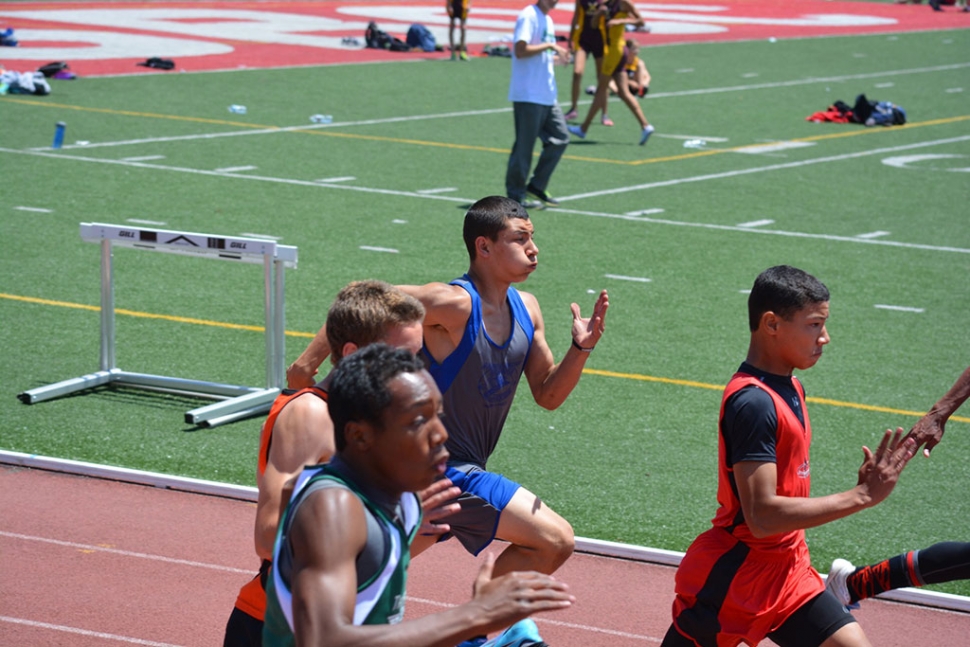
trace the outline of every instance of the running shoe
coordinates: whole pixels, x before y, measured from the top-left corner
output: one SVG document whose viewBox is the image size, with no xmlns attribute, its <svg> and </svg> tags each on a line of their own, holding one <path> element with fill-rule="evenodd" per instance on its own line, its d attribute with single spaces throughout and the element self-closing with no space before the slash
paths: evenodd
<svg viewBox="0 0 970 647">
<path fill-rule="evenodd" d="M 531 184 L 527 186 L 527 194 L 541 201 L 545 207 L 556 207 L 561 206 L 559 202 L 545 191 L 538 189 Z"/>
<path fill-rule="evenodd" d="M 484 647 L 487 643 L 487 637 L 482 636 L 470 639 L 458 644 L 456 647 Z"/>
<path fill-rule="evenodd" d="M 654 126 L 648 124 L 642 131 L 639 144 L 644 146 L 651 135 L 655 130 Z"/>
<path fill-rule="evenodd" d="M 531 200 L 523 198 L 524 199 L 516 200 L 523 208 L 527 209 L 533 209 L 540 210 L 544 208 L 544 204 L 540 201 L 536 200 Z"/>
<path fill-rule="evenodd" d="M 459 54 L 459 57 L 461 61 L 468 61 L 469 59 L 466 51 L 462 50 Z"/>
<path fill-rule="evenodd" d="M 565 121 L 570 121 L 574 120 L 578 118 L 578 111 L 574 108 L 568 112 L 564 115 Z"/>
<path fill-rule="evenodd" d="M 504 632 L 495 638 L 485 643 L 482 647 L 537 647 L 546 646 L 539 633 L 535 622 L 530 619 L 525 619 L 513 625 Z"/>
<path fill-rule="evenodd" d="M 848 607 L 850 603 L 850 596 L 847 584 L 847 579 L 856 569 L 853 564 L 844 559 L 838 558 L 833 561 L 826 579 L 825 585 L 827 590 L 834 594 L 842 605 Z"/>
<path fill-rule="evenodd" d="M 584 139 L 586 135 L 581 126 L 577 125 L 567 125 L 567 130 L 572 134 L 580 138 L 580 139 Z"/>
<path fill-rule="evenodd" d="M 601 122 L 603 126 L 614 126 L 614 123 L 611 118 L 604 114 L 602 117 Z"/>
</svg>

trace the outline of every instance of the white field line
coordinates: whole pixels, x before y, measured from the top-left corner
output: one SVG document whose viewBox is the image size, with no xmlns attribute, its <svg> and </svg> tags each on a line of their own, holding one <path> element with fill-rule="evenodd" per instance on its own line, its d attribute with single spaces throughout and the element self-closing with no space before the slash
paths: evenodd
<svg viewBox="0 0 970 647">
<path fill-rule="evenodd" d="M 657 188 L 710 180 L 728 178 L 771 171 L 792 169 L 822 163 L 842 161 L 876 155 L 962 142 L 970 140 L 970 134 L 957 137 L 882 148 L 784 163 L 689 177 L 674 179 L 566 196 L 558 196 L 560 202 Z"/>
<path fill-rule="evenodd" d="M 901 306 L 880 304 L 876 304 L 874 307 L 878 309 L 882 309 L 896 311 L 918 313 L 922 313 L 925 311 L 923 308 L 915 307 Z"/>
<path fill-rule="evenodd" d="M 775 221 L 772 219 L 761 219 L 759 220 L 751 221 L 743 223 L 739 223 L 736 227 L 746 228 L 750 228 L 766 226 L 774 223 Z"/>
<path fill-rule="evenodd" d="M 950 252 L 970 254 L 970 248 L 962 248 L 911 243 L 874 239 L 859 238 L 852 236 L 844 236 L 755 228 L 707 223 L 690 222 L 642 217 L 635 217 L 619 214 L 571 209 L 558 207 L 557 212 L 596 217 L 619 219 L 637 222 L 644 222 L 652 224 L 678 226 L 717 230 L 800 238 L 875 245 L 908 249 L 916 249 L 940 252 Z"/>
<path fill-rule="evenodd" d="M 31 155 L 66 160 L 98 163 L 236 179 L 354 191 L 365 193 L 446 201 L 454 203 L 471 204 L 474 199 L 441 195 L 427 195 L 414 192 L 326 183 L 285 178 L 278 178 L 253 175 L 236 175 L 196 169 L 68 155 L 46 151 L 17 150 L 0 147 L 0 153 Z M 888 246 L 899 248 L 946 252 L 970 253 L 970 249 L 843 236 L 774 230 L 668 220 L 621 214 L 568 209 L 561 206 L 556 211 L 596 217 L 604 217 L 659 224 L 703 228 L 726 231 L 753 233 Z M 827 157 L 729 172 L 676 179 L 560 198 L 560 202 L 588 197 L 621 193 L 738 176 L 762 172 L 794 168 L 873 155 L 940 145 L 970 140 L 970 135 L 959 137 Z"/>
<path fill-rule="evenodd" d="M 14 209 L 17 210 L 36 213 L 53 213 L 53 209 L 31 207 L 25 206 L 15 206 Z"/>
<path fill-rule="evenodd" d="M 0 616 L 0 622 L 15 624 L 67 633 L 132 644 L 141 645 L 148 647 L 180 647 L 169 643 L 164 643 L 106 633 L 87 630 L 79 628 L 42 622 L 20 618 L 15 618 L 7 616 Z"/>
<path fill-rule="evenodd" d="M 314 130 L 340 127 L 376 125 L 447 118 L 475 116 L 511 112 L 511 106 L 502 108 L 395 117 L 376 119 L 283 127 L 253 128 L 237 131 L 139 139 L 110 142 L 90 143 L 83 146 L 75 145 L 64 145 L 61 150 L 77 148 L 94 148 L 193 140 L 252 135 L 261 135 Z M 49 146 L 27 149 L 37 151 L 50 150 Z"/>
<path fill-rule="evenodd" d="M 0 148 L 0 152 L 33 155 L 58 159 L 107 164 L 154 170 L 161 170 L 223 178 L 230 178 L 244 180 L 251 180 L 276 183 L 312 187 L 322 187 L 385 195 L 412 197 L 421 197 L 427 199 L 471 204 L 475 201 L 470 199 L 433 195 L 423 195 L 415 192 L 331 184 L 318 180 L 312 181 L 244 174 L 221 173 L 216 171 L 183 167 L 168 166 L 138 162 L 126 162 L 122 160 L 94 158 L 71 155 L 64 155 L 43 150 L 20 150 Z"/>
<path fill-rule="evenodd" d="M 624 275 L 620 275 L 607 273 L 604 277 L 618 280 L 622 280 L 636 282 L 641 282 L 645 283 L 652 282 L 652 279 L 645 277 L 637 277 Z"/>
<path fill-rule="evenodd" d="M 298 131 L 373 125 L 477 116 L 512 112 L 511 106 L 501 108 L 396 117 L 387 118 L 283 127 L 250 129 L 228 132 L 139 139 L 110 142 L 88 143 L 82 148 L 92 148 L 132 145 L 148 143 L 182 141 L 239 136 L 272 134 Z M 650 99 L 681 97 L 797 86 L 819 83 L 829 83 L 903 75 L 964 69 L 970 66 L 970 61 L 945 65 L 849 75 L 825 77 L 814 77 L 784 81 L 679 91 L 650 93 Z M 66 150 L 81 147 L 76 145 L 64 145 L 61 150 Z M 27 150 L 43 151 L 51 149 L 38 147 Z M 592 102 L 584 100 L 579 103 L 587 104 Z"/>
</svg>

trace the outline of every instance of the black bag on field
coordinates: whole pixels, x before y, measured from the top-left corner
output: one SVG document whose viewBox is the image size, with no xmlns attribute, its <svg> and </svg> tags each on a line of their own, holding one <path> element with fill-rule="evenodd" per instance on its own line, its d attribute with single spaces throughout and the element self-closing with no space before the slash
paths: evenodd
<svg viewBox="0 0 970 647">
<path fill-rule="evenodd" d="M 391 51 L 410 51 L 411 47 L 405 42 L 379 29 L 375 22 L 371 21 L 365 30 L 365 44 L 367 48 L 384 49 Z"/>
</svg>

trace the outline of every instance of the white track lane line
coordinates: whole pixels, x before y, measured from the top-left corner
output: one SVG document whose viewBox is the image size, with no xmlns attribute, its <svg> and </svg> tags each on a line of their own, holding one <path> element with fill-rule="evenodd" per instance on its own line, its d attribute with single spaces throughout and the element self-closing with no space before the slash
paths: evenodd
<svg viewBox="0 0 970 647">
<path fill-rule="evenodd" d="M 7 616 L 0 616 L 0 622 L 15 624 L 85 636 L 137 645 L 142 645 L 148 647 L 181 647 L 173 644 L 146 640 L 125 636 L 87 630 L 83 629 L 19 618 L 15 618 Z"/>
</svg>

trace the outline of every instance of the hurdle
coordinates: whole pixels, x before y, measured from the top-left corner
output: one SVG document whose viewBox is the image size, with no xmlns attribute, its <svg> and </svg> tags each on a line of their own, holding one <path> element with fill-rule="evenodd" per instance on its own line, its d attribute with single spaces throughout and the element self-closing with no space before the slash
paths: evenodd
<svg viewBox="0 0 970 647">
<path fill-rule="evenodd" d="M 211 427 L 269 411 L 273 401 L 284 387 L 285 329 L 285 268 L 296 269 L 298 248 L 256 238 L 234 237 L 97 223 L 80 223 L 80 234 L 83 241 L 101 244 L 101 266 L 100 351 L 99 370 L 90 374 L 22 392 L 16 397 L 27 405 L 104 385 L 122 385 L 143 389 L 220 400 L 215 403 L 185 412 L 184 422 L 202 427 Z M 152 251 L 263 265 L 266 357 L 266 388 L 251 387 L 125 371 L 116 366 L 113 250 L 116 246 Z"/>
</svg>

